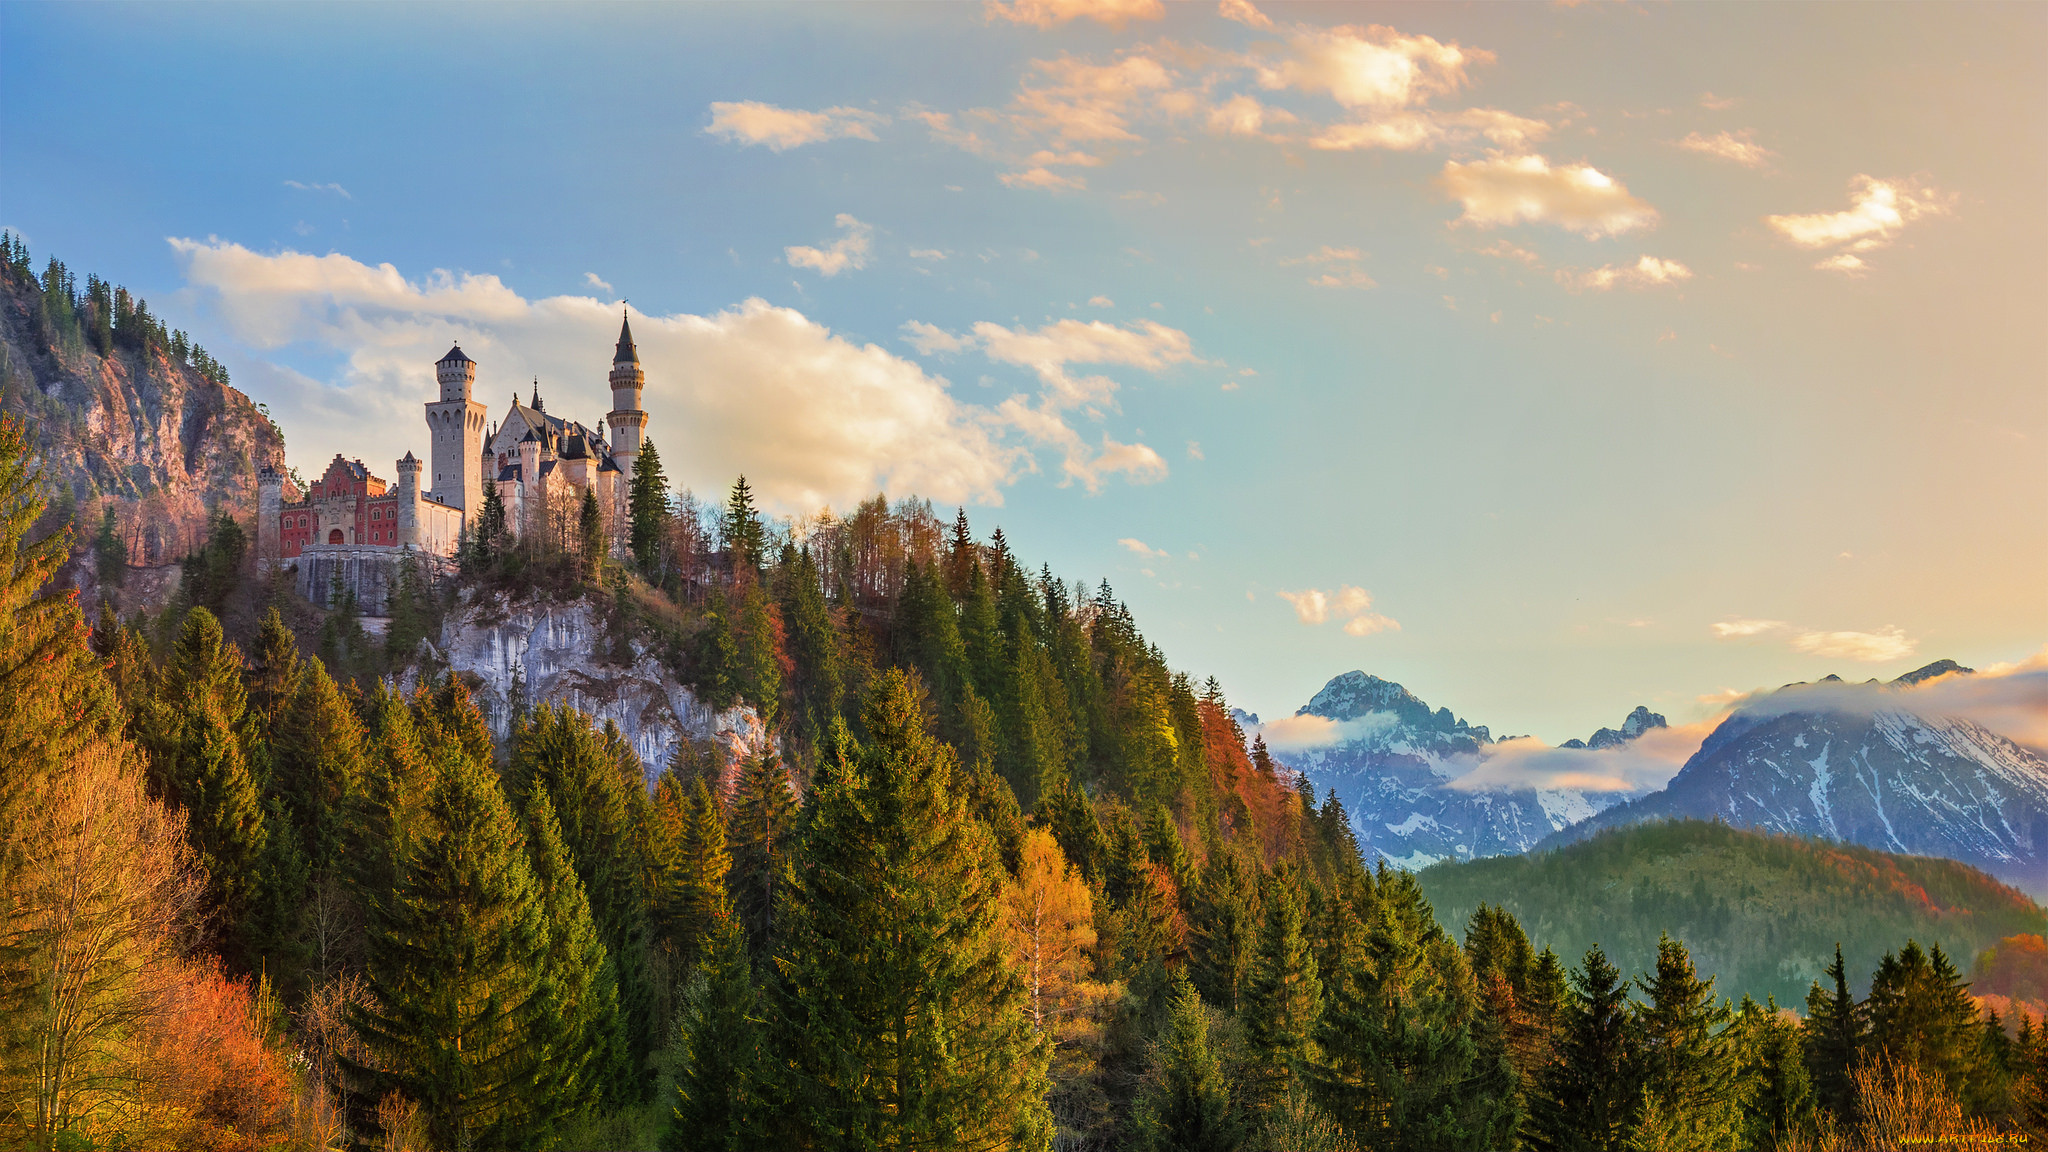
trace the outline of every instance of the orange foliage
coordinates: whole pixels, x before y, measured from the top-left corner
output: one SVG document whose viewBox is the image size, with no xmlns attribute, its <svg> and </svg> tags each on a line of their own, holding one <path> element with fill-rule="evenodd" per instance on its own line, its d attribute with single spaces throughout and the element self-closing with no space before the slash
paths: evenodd
<svg viewBox="0 0 2048 1152">
<path fill-rule="evenodd" d="M 161 1013 L 152 1022 L 144 1044 L 156 1120 L 178 1147 L 201 1152 L 236 1152 L 276 1146 L 294 1133 L 294 1082 L 279 1053 L 269 1047 L 258 1020 L 256 1004 L 246 983 L 227 978 L 212 959 L 175 961 L 163 975 Z"/>
<path fill-rule="evenodd" d="M 1998 996 L 2021 1001 L 2048 1001 L 2048 941 L 2038 934 L 2020 934 L 2007 937 L 1978 957 L 1973 970 L 1971 992 L 1979 996 Z"/>
<path fill-rule="evenodd" d="M 1199 701 L 1204 759 L 1215 795 L 1229 799 L 1218 817 L 1230 837 L 1251 836 L 1269 866 L 1287 852 L 1293 839 L 1299 805 L 1294 790 L 1274 775 L 1257 771 L 1247 754 L 1241 729 L 1220 702 L 1206 699 Z"/>
</svg>

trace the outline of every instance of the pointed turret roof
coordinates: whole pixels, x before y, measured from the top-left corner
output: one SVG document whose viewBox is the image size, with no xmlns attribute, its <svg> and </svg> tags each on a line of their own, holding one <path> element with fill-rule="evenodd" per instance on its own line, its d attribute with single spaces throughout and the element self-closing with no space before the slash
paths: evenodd
<svg viewBox="0 0 2048 1152">
<path fill-rule="evenodd" d="M 615 354 L 614 363 L 638 363 L 637 351 L 631 336 L 629 317 L 622 315 L 622 327 Z"/>
<path fill-rule="evenodd" d="M 463 362 L 475 363 L 460 350 L 459 343 L 452 347 L 448 353 L 437 363 Z"/>
</svg>

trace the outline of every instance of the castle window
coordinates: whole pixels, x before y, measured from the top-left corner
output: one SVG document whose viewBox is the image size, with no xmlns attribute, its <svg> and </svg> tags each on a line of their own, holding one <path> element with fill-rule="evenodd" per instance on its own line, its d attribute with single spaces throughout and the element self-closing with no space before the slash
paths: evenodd
<svg viewBox="0 0 2048 1152">
<path fill-rule="evenodd" d="M 337 528 L 330 531 L 328 541 L 329 545 L 338 545 L 343 543 L 343 535 L 340 529 Z"/>
</svg>

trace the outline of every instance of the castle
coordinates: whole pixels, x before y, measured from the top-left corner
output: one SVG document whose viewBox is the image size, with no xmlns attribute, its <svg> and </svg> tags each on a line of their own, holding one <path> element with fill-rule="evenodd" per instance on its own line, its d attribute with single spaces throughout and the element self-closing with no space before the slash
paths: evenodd
<svg viewBox="0 0 2048 1152">
<path fill-rule="evenodd" d="M 358 461 L 337 456 L 302 495 L 274 463 L 258 470 L 258 563 L 294 572 L 300 593 L 324 604 L 337 581 L 354 591 L 365 614 L 382 615 L 401 560 L 410 554 L 438 567 L 454 555 L 483 507 L 484 484 L 493 484 L 513 530 L 522 533 L 539 527 L 551 496 L 581 500 L 581 492 L 592 491 L 614 525 L 624 523 L 633 469 L 643 442 L 647 414 L 640 407 L 645 380 L 627 318 L 623 321 L 609 377 L 612 408 L 595 429 L 545 412 L 536 380 L 531 404 L 520 404 L 516 392 L 504 420 L 487 428 L 487 406 L 473 397 L 478 365 L 456 345 L 435 366 L 440 399 L 424 404 L 430 435 L 431 487 L 421 474 L 429 467 L 409 452 L 395 463 L 399 479 L 395 491 Z"/>
</svg>

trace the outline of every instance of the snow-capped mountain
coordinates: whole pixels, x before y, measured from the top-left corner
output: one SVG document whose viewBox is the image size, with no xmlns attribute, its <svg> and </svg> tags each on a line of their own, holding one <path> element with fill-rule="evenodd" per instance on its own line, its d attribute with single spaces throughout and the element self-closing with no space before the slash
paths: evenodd
<svg viewBox="0 0 2048 1152">
<path fill-rule="evenodd" d="M 1336 742 L 1281 752 L 1283 763 L 1306 774 L 1321 793 L 1333 787 L 1349 814 L 1362 850 L 1413 869 L 1448 858 L 1464 859 L 1524 851 L 1553 833 L 1638 793 L 1581 791 L 1573 789 L 1469 790 L 1449 787 L 1451 781 L 1470 771 L 1496 744 L 1486 725 L 1471 725 L 1445 708 L 1432 709 L 1399 684 L 1355 670 L 1330 680 L 1296 715 L 1336 721 Z M 1666 721 L 1641 706 L 1616 730 L 1602 728 L 1590 741 L 1571 741 L 1573 748 L 1617 747 Z"/>
<path fill-rule="evenodd" d="M 1847 841 L 1888 851 L 1946 857 L 1968 863 L 2038 896 L 2048 893 L 2048 760 L 1966 718 L 1920 714 L 1902 689 L 1945 673 L 1970 672 L 1944 660 L 1885 684 L 1848 685 L 1833 676 L 1817 685 L 1793 685 L 1741 707 L 1714 731 L 1663 790 L 1597 814 L 1551 838 L 1550 844 L 1572 842 L 1609 826 L 1660 818 L 1720 819 L 1730 824 Z"/>
</svg>

